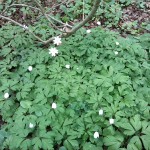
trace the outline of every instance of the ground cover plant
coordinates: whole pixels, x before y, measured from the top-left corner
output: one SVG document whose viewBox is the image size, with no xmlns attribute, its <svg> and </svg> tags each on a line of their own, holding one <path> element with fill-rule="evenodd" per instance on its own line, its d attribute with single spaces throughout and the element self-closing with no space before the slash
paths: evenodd
<svg viewBox="0 0 150 150">
<path fill-rule="evenodd" d="M 22 15 L 27 19 L 24 25 L 21 18 L 19 26 L 10 23 L 2 22 L 0 30 L 0 89 L 0 122 L 1 126 L 0 131 L 0 149 L 5 150 L 83 150 L 106 150 L 137 150 L 150 149 L 150 90 L 149 33 L 140 36 L 134 37 L 133 36 L 124 38 L 117 33 L 102 28 L 96 14 L 96 18 L 92 18 L 91 22 L 83 27 L 80 27 L 78 31 L 67 38 L 61 38 L 60 31 L 49 27 L 50 22 L 36 12 L 39 19 L 33 17 L 30 21 L 27 16 Z M 120 13 L 122 5 L 128 5 L 133 2 L 129 0 L 121 0 L 116 3 L 112 2 L 108 2 L 106 6 L 108 10 L 111 3 L 112 11 L 111 15 L 114 16 L 115 12 L 112 8 L 119 9 L 118 14 Z M 82 12 L 77 12 L 75 16 L 64 16 L 73 14 L 71 9 L 70 13 L 66 12 L 62 14 L 58 11 L 66 22 L 69 17 L 73 20 L 80 15 L 85 19 Z M 26 6 L 21 9 L 28 15 L 32 14 Z M 70 7 L 68 2 L 69 9 L 76 7 L 81 7 L 81 4 L 78 0 L 77 4 Z M 44 43 L 42 41 L 47 40 L 50 36 L 53 37 L 51 42 Z M 91 1 L 88 1 L 85 6 L 85 10 L 91 5 Z M 40 40 L 28 31 L 28 29 L 41 38 Z M 93 27 L 91 23 L 95 19 L 97 25 Z M 114 26 L 114 22 L 110 25 L 109 20 L 107 25 Z M 61 5 L 60 11 L 66 7 Z M 43 1 L 42 5 L 46 4 L 47 1 Z M 106 11 L 106 16 L 110 14 Z M 60 19 L 56 13 L 56 18 Z M 26 26 L 28 22 L 31 26 Z M 64 21 L 62 25 L 67 24 Z M 14 8 L 15 14 L 17 9 Z M 139 1 L 139 6 L 142 5 Z M 1 14 L 6 16 L 6 13 Z"/>
<path fill-rule="evenodd" d="M 4 38 L 4 42 L 1 42 L 2 50 L 1 57 L 4 57 L 0 64 L 1 66 L 1 99 L 1 114 L 5 123 L 1 130 L 1 139 L 2 149 L 21 149 L 25 150 L 30 149 L 69 149 L 107 149 L 149 149 L 150 142 L 149 138 L 150 132 L 149 113 L 150 87 L 149 72 L 149 65 L 147 59 L 147 54 L 139 44 L 135 43 L 130 40 L 119 37 L 114 33 L 108 33 L 108 31 L 104 31 L 100 28 L 92 29 L 90 33 L 86 33 L 85 29 L 81 30 L 71 37 L 63 40 L 61 45 L 57 47 L 58 53 L 53 53 L 56 55 L 49 54 L 48 49 L 52 49 L 56 45 L 51 45 L 47 48 L 41 48 L 26 36 L 23 29 L 17 31 L 16 35 L 21 35 L 25 38 L 21 38 L 20 44 L 16 45 L 12 42 L 17 41 L 18 37 L 12 39 L 10 35 L 10 31 L 16 31 L 14 27 L 9 25 L 1 28 L 1 34 Z"/>
</svg>

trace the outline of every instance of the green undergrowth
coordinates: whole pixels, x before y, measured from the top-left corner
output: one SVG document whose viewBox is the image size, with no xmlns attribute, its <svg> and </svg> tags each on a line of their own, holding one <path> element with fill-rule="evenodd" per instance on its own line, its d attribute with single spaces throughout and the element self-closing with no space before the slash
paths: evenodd
<svg viewBox="0 0 150 150">
<path fill-rule="evenodd" d="M 66 39 L 62 39 L 62 44 L 57 47 L 58 51 L 58 55 L 54 57 L 48 54 L 48 49 L 54 47 L 53 43 L 48 47 L 40 47 L 34 42 L 32 36 L 27 35 L 23 29 L 13 30 L 17 28 L 9 25 L 0 29 L 0 36 L 3 37 L 0 43 L 2 49 L 0 54 L 1 58 L 0 65 L 0 110 L 4 123 L 1 128 L 0 133 L 0 139 L 1 149 L 20 150 L 58 150 L 101 150 L 105 149 L 112 150 L 135 150 L 150 149 L 150 121 L 149 123 L 150 109 L 150 66 L 147 54 L 143 48 L 139 44 L 128 38 L 125 39 L 114 33 L 98 28 L 92 29 L 88 35 L 85 30 L 82 29 L 72 36 Z M 52 103 L 57 103 L 57 109 L 52 109 Z M 94 132 L 99 132 L 99 138 L 94 138 Z M 4 99 L 4 93 L 9 93 L 9 98 Z M 101 115 L 98 114 L 101 108 L 105 112 Z M 33 70 L 28 72 L 28 66 L 32 66 Z M 110 124 L 109 119 L 114 119 L 114 124 Z M 30 122 L 34 126 L 30 129 Z M 70 65 L 69 69 L 64 66 Z"/>
</svg>

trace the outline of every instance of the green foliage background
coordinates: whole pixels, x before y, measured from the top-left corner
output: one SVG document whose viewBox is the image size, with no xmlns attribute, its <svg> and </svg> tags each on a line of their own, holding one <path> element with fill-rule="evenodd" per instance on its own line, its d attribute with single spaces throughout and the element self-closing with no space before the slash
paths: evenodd
<svg viewBox="0 0 150 150">
<path fill-rule="evenodd" d="M 12 150 L 70 150 L 101 150 L 105 149 L 112 150 L 150 150 L 150 75 L 150 37 L 148 33 L 138 36 L 129 36 L 123 39 L 119 34 L 105 30 L 100 27 L 91 29 L 91 33 L 87 34 L 85 28 L 81 29 L 71 37 L 62 40 L 62 44 L 57 47 L 59 54 L 55 57 L 51 57 L 47 50 L 55 46 L 52 44 L 45 46 L 35 41 L 34 37 L 21 28 L 7 23 L 0 28 L 0 113 L 4 122 L 0 129 L 0 149 L 5 150 L 7 149 Z M 122 30 L 136 35 L 141 32 L 137 30 L 133 30 L 133 26 L 137 26 L 137 22 L 133 22 L 126 27 L 118 27 L 123 15 L 123 8 L 134 4 L 140 9 L 145 10 L 146 1 L 142 0 L 137 1 L 131 0 L 103 0 L 96 15 L 90 23 L 86 24 L 86 28 L 92 28 L 92 21 L 95 25 L 97 21 L 101 21 L 102 27 Z M 45 40 L 51 36 L 56 36 L 59 32 L 50 28 L 49 23 L 44 17 L 26 7 L 23 7 L 20 14 L 28 15 L 27 20 L 19 20 L 28 25 L 31 30 Z M 61 19 L 63 22 L 70 21 L 78 22 L 83 16 L 83 4 L 80 0 L 75 3 L 70 3 L 61 5 L 58 12 L 54 9 L 56 11 L 55 18 Z M 85 0 L 84 11 L 85 16 L 89 13 L 93 1 L 89 0 Z M 15 15 L 17 8 L 10 8 L 6 15 L 19 17 L 19 14 Z M 149 26 L 147 22 L 143 22 L 142 26 L 140 26 L 140 30 L 149 30 Z M 31 1 L 23 0 L 19 2 L 35 5 Z M 97 140 L 93 136 L 95 132 L 99 132 L 100 136 Z M 10 93 L 9 99 L 4 99 L 4 93 Z M 51 106 L 54 101 L 57 105 L 57 108 L 53 110 Z M 111 117 L 115 120 L 114 124 L 110 125 L 109 120 Z M 99 112 L 100 108 L 104 110 L 104 114 L 100 116 Z M 4 4 L 7 6 L 13 1 L 9 0 Z M 28 66 L 32 66 L 33 70 L 29 73 Z M 29 128 L 30 123 L 34 124 L 34 128 Z M 0 5 L 0 11 L 4 9 L 4 5 Z M 72 67 L 68 69 L 64 66 L 68 64 Z M 49 7 L 44 9 L 49 13 Z M 116 42 L 121 43 L 116 46 Z M 118 55 L 114 54 L 118 51 Z"/>
<path fill-rule="evenodd" d="M 92 149 L 97 150 L 103 149 L 114 150 L 119 149 L 123 150 L 142 149 L 150 150 L 150 121 L 149 123 L 150 109 L 150 66 L 147 51 L 136 41 L 126 38 L 121 38 L 118 34 L 98 28 L 92 29 L 91 34 L 86 34 L 86 30 L 82 29 L 71 37 L 62 40 L 62 44 L 57 48 L 59 52 L 58 56 L 52 58 L 48 53 L 48 49 L 55 46 L 52 44 L 48 47 L 43 47 L 42 45 L 36 44 L 31 35 L 26 34 L 24 30 L 9 24 L 0 28 L 0 36 L 3 37 L 0 43 L 1 51 L 0 72 L 1 76 L 0 81 L 0 109 L 2 117 L 5 122 L 0 131 L 0 137 L 1 149 L 19 150 L 38 149 L 49 150 L 55 149 L 64 150 L 79 150 L 77 149 L 90 150 Z M 93 136 L 95 131 L 99 132 L 100 138 L 95 140 Z M 104 109 L 104 115 L 100 117 L 98 113 L 99 109 Z M 110 118 L 114 118 L 115 122 L 112 126 L 108 123 Z M 7 91 L 10 95 L 9 99 L 4 99 L 3 96 Z M 57 105 L 56 110 L 50 107 L 54 101 Z M 35 127 L 33 129 L 29 128 L 29 123 L 33 123 Z M 65 68 L 66 63 L 71 65 L 70 69 Z M 33 70 L 29 73 L 28 66 L 32 66 Z M 114 55 L 116 50 L 119 55 Z M 118 46 L 114 43 L 120 42 Z"/>
</svg>

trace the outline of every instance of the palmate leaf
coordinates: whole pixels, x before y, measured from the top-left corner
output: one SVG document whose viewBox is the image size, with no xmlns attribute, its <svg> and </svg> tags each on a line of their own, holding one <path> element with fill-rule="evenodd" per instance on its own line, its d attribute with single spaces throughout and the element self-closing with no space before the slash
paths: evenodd
<svg viewBox="0 0 150 150">
<path fill-rule="evenodd" d="M 38 150 L 42 147 L 42 143 L 40 138 L 39 137 L 35 137 L 32 141 L 32 145 L 34 145 L 34 150 Z"/>
<path fill-rule="evenodd" d="M 142 140 L 144 147 L 146 150 L 150 150 L 150 135 L 144 135 L 140 137 Z"/>
<path fill-rule="evenodd" d="M 122 132 L 126 135 L 133 135 L 135 132 L 140 130 L 142 126 L 142 124 L 140 120 L 140 116 L 139 115 L 135 115 L 134 117 L 130 119 L 130 123 L 126 118 L 126 122 L 121 122 L 120 121 L 119 126 L 124 129 L 124 132 Z"/>
<path fill-rule="evenodd" d="M 142 148 L 142 144 L 140 138 L 138 136 L 134 136 L 130 141 L 127 147 L 128 150 L 141 150 Z"/>
<path fill-rule="evenodd" d="M 65 140 L 63 144 L 64 144 L 65 147 L 69 150 L 74 150 L 72 145 L 71 144 L 68 140 Z"/>
<path fill-rule="evenodd" d="M 89 143 L 91 142 L 86 142 L 83 146 L 83 150 L 102 150 L 102 148 L 98 147 L 94 146 L 96 145 Z"/>
<path fill-rule="evenodd" d="M 125 130 L 124 131 L 123 133 L 127 135 L 132 135 L 136 132 L 133 127 L 132 127 L 130 123 L 124 123 L 119 126 L 121 127 Z"/>
<path fill-rule="evenodd" d="M 143 129 L 142 127 L 142 133 L 146 135 L 143 135 L 140 137 L 143 143 L 144 147 L 146 150 L 150 150 L 150 126 L 149 122 L 143 121 L 142 124 Z"/>
<path fill-rule="evenodd" d="M 51 140 L 52 139 L 43 139 L 41 140 L 42 144 L 42 148 L 45 150 L 53 150 L 53 144 Z"/>
<path fill-rule="evenodd" d="M 140 119 L 140 116 L 139 115 L 135 115 L 133 119 L 132 117 L 130 120 L 131 125 L 133 126 L 136 131 L 140 130 L 142 126 Z"/>
<path fill-rule="evenodd" d="M 27 150 L 31 148 L 31 140 L 27 139 L 23 141 L 20 145 L 21 149 L 23 150 Z"/>
<path fill-rule="evenodd" d="M 104 137 L 104 145 L 108 146 L 108 149 L 111 150 L 115 150 L 119 149 L 124 139 L 122 136 L 117 137 L 113 136 L 108 136 Z"/>
</svg>

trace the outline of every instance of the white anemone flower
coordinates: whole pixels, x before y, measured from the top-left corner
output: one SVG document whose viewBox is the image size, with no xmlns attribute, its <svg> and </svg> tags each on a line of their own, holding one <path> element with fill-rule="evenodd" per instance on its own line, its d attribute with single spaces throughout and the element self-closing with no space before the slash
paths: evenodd
<svg viewBox="0 0 150 150">
<path fill-rule="evenodd" d="M 88 33 L 91 33 L 91 30 L 89 29 L 85 31 Z"/>
<path fill-rule="evenodd" d="M 51 54 L 51 56 L 56 56 L 58 54 L 58 50 L 55 48 L 50 48 L 49 50 L 49 54 Z"/>
<path fill-rule="evenodd" d="M 31 71 L 32 71 L 33 67 L 32 69 L 32 66 L 28 66 L 28 70 Z"/>
<path fill-rule="evenodd" d="M 28 27 L 25 25 L 23 25 L 23 28 L 24 30 L 28 30 Z"/>
<path fill-rule="evenodd" d="M 97 25 L 101 25 L 101 22 L 99 21 L 98 20 Z"/>
<path fill-rule="evenodd" d="M 95 139 L 99 138 L 99 133 L 97 132 L 94 133 L 94 137 Z"/>
<path fill-rule="evenodd" d="M 4 96 L 5 99 L 9 98 L 9 93 L 5 93 Z"/>
<path fill-rule="evenodd" d="M 63 42 L 61 42 L 61 39 L 58 35 L 57 37 L 54 37 L 53 43 L 57 45 L 59 45 Z"/>
<path fill-rule="evenodd" d="M 70 68 L 70 65 L 68 64 L 64 66 L 68 69 Z"/>
<path fill-rule="evenodd" d="M 114 119 L 111 118 L 110 120 L 109 118 L 109 122 L 110 124 L 114 124 Z"/>
<path fill-rule="evenodd" d="M 119 42 L 116 42 L 116 45 L 119 45 Z"/>
<path fill-rule="evenodd" d="M 52 108 L 55 109 L 57 108 L 57 104 L 53 102 L 52 104 Z"/>
<path fill-rule="evenodd" d="M 103 113 L 104 113 L 102 109 L 99 110 L 99 115 L 103 115 Z"/>
<path fill-rule="evenodd" d="M 29 128 L 34 128 L 34 124 L 30 123 L 29 126 Z"/>
<path fill-rule="evenodd" d="M 118 51 L 114 51 L 115 55 L 118 55 Z"/>
</svg>

